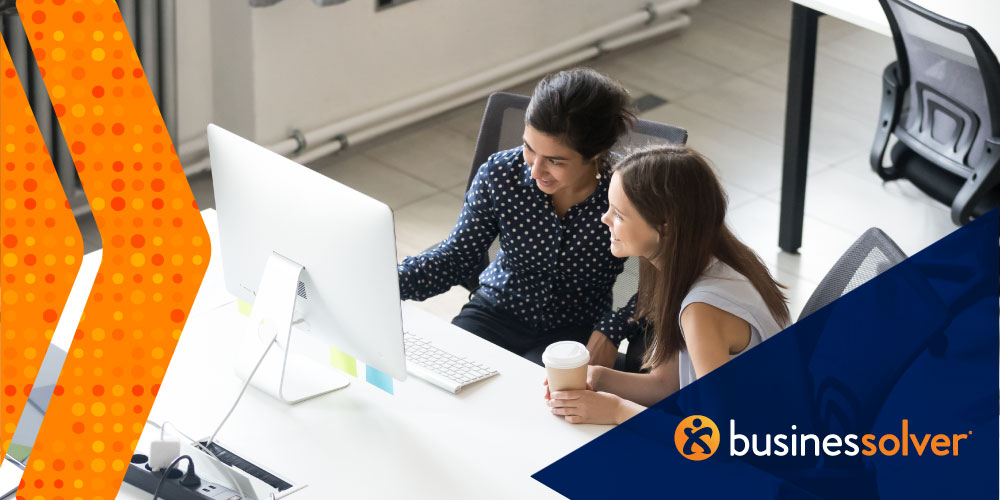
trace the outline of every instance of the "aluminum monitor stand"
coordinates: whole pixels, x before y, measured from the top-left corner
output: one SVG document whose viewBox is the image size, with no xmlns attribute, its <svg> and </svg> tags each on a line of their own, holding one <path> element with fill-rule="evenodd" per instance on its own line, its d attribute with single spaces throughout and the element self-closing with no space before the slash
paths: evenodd
<svg viewBox="0 0 1000 500">
<path fill-rule="evenodd" d="M 294 404 L 347 386 L 350 380 L 327 365 L 323 365 L 308 357 L 290 352 L 291 328 L 298 285 L 303 266 L 273 252 L 265 266 L 244 338 L 246 342 L 241 344 L 235 367 L 237 375 L 244 383 L 265 350 L 266 354 L 251 381 L 251 385 L 285 403 Z"/>
</svg>

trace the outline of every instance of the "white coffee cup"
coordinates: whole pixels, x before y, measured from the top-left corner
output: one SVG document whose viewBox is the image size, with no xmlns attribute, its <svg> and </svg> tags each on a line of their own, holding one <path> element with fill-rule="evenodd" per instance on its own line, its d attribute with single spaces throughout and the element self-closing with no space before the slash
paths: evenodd
<svg viewBox="0 0 1000 500">
<path fill-rule="evenodd" d="M 587 375 L 587 367 L 590 360 L 590 353 L 583 344 L 573 341 L 559 341 L 548 346 L 543 353 L 542 360 L 546 368 L 549 391 L 580 390 L 586 389 Z"/>
</svg>

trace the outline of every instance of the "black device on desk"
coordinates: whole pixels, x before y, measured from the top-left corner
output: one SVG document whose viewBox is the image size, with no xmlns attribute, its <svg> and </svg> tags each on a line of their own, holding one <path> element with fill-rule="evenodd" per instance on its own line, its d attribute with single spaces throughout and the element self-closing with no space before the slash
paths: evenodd
<svg viewBox="0 0 1000 500">
<path fill-rule="evenodd" d="M 175 467 L 168 470 L 154 471 L 148 465 L 148 456 L 141 454 L 134 454 L 125 475 L 125 482 L 150 493 L 156 492 L 159 498 L 166 500 L 241 500 L 245 499 L 240 494 L 224 486 L 204 480 L 200 480 L 197 486 L 188 487 L 181 484 L 183 472 Z"/>
</svg>

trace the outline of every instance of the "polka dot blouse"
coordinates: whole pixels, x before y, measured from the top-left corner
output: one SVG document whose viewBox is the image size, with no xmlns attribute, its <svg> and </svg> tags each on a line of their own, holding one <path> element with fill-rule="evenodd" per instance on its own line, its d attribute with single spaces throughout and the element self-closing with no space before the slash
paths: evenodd
<svg viewBox="0 0 1000 500">
<path fill-rule="evenodd" d="M 594 193 L 582 202 L 570 208 L 561 220 L 552 207 L 551 196 L 541 191 L 531 177 L 531 169 L 523 159 L 521 147 L 493 154 L 480 168 L 468 191 L 459 219 L 449 236 L 434 249 L 404 260 L 398 267 L 401 298 L 423 300 L 446 291 L 472 274 L 494 240 L 499 236 L 500 246 L 497 256 L 479 276 L 479 294 L 496 307 L 536 330 L 543 331 L 570 326 L 602 324 L 605 329 L 619 328 L 625 316 L 611 313 L 612 285 L 623 269 L 624 259 L 613 257 L 609 248 L 610 232 L 599 219 L 609 206 L 607 197 L 610 175 L 603 174 Z"/>
</svg>

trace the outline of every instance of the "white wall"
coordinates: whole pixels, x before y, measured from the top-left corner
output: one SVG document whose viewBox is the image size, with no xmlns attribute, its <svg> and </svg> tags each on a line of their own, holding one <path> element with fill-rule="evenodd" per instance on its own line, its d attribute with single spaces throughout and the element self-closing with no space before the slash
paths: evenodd
<svg viewBox="0 0 1000 500">
<path fill-rule="evenodd" d="M 244 0 L 212 0 L 211 8 L 193 6 L 189 3 L 209 4 L 200 0 L 179 0 L 178 27 L 183 41 L 178 54 L 181 80 L 198 78 L 199 84 L 181 81 L 180 108 L 182 141 L 203 132 L 208 120 L 236 129 L 264 145 L 285 138 L 292 128 L 307 130 L 425 91 L 552 45 L 564 39 L 641 10 L 648 0 L 417 0 L 376 13 L 374 0 L 351 0 L 339 5 L 319 9 L 310 0 L 286 0 L 272 7 L 251 9 Z M 212 84 L 204 86 L 206 54 L 211 52 Z M 210 11 L 210 25 L 206 27 L 193 13 Z"/>
<path fill-rule="evenodd" d="M 213 94 L 212 88 L 213 74 L 210 39 L 209 3 L 201 0 L 179 0 L 175 2 L 178 31 L 177 42 L 178 77 L 178 142 L 183 143 L 204 134 L 206 125 L 212 120 Z"/>
</svg>

